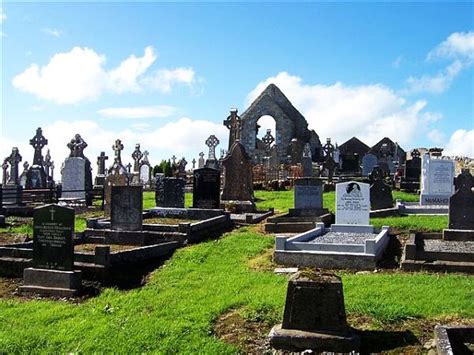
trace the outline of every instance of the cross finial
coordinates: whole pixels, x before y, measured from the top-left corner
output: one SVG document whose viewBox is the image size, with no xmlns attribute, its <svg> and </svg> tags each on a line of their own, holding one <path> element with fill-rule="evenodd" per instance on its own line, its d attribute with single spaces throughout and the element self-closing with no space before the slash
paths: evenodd
<svg viewBox="0 0 474 355">
<path fill-rule="evenodd" d="M 84 149 L 88 146 L 87 144 L 80 135 L 81 134 L 75 134 L 75 135 L 67 145 L 67 147 L 71 150 L 69 158 L 70 157 L 80 157 L 84 158 L 84 154 L 83 153 Z"/>
<path fill-rule="evenodd" d="M 216 160 L 215 151 L 216 146 L 220 143 L 220 142 L 216 136 L 214 135 L 212 135 L 208 137 L 208 138 L 205 142 L 205 143 L 209 148 L 209 154 L 208 159 L 211 160 Z"/>
<path fill-rule="evenodd" d="M 121 164 L 121 151 L 122 151 L 124 147 L 120 139 L 117 139 L 112 147 L 112 150 L 113 148 L 115 155 L 115 159 L 114 157 L 115 162 Z"/>
<path fill-rule="evenodd" d="M 43 163 L 43 157 L 41 153 L 42 148 L 46 145 L 48 144 L 48 140 L 43 136 L 41 127 L 38 127 L 36 131 L 36 135 L 30 140 L 30 145 L 32 145 L 35 151 L 33 161 L 33 165 L 42 165 Z"/>
</svg>

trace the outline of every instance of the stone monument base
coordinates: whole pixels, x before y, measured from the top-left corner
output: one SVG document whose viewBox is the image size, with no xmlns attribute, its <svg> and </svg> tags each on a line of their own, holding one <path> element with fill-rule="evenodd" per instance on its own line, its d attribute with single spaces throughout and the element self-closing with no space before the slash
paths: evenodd
<svg viewBox="0 0 474 355">
<path fill-rule="evenodd" d="M 420 205 L 424 206 L 425 205 L 448 205 L 449 203 L 449 199 L 452 194 L 439 194 L 433 195 L 421 193 L 420 196 Z"/>
<path fill-rule="evenodd" d="M 4 206 L 18 206 L 22 205 L 22 194 L 23 188 L 19 185 L 4 185 L 2 188 L 2 202 Z"/>
<path fill-rule="evenodd" d="M 252 213 L 256 211 L 256 207 L 254 202 L 252 201 L 247 201 L 227 200 L 221 200 L 221 208 L 222 208 L 233 213 Z"/>
<path fill-rule="evenodd" d="M 450 229 L 444 229 L 443 232 L 443 240 L 450 241 L 448 240 L 455 241 L 474 241 L 474 230 Z"/>
<path fill-rule="evenodd" d="M 276 349 L 281 349 L 291 351 L 302 351 L 310 349 L 319 352 L 325 351 L 336 352 L 342 352 L 347 353 L 355 350 L 356 352 L 360 347 L 360 336 L 352 329 L 350 327 L 346 333 L 320 333 L 291 329 L 283 329 L 281 324 L 280 324 L 273 327 L 269 335 L 269 341 L 271 346 Z"/>
<path fill-rule="evenodd" d="M 46 296 L 65 297 L 74 297 L 80 292 L 82 285 L 82 271 L 67 271 L 32 268 L 26 268 L 24 271 L 24 285 L 19 287 L 21 292 L 30 293 L 35 293 Z"/>
</svg>

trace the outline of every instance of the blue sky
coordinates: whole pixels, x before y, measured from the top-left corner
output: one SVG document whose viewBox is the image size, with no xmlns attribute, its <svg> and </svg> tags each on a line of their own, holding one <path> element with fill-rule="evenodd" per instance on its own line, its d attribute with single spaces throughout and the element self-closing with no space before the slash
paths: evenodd
<svg viewBox="0 0 474 355">
<path fill-rule="evenodd" d="M 13 145 L 18 146 L 25 160 L 31 161 L 33 150 L 26 145 L 38 126 L 42 127 L 57 166 L 67 155 L 66 143 L 78 132 L 90 144 L 85 153 L 93 161 L 102 149 L 112 157 L 111 147 L 115 138 L 121 138 L 125 146 L 124 160 L 128 162 L 136 142 L 149 151 L 152 164 L 174 155 L 197 159 L 200 151 L 207 151 L 203 141 L 212 133 L 222 141 L 218 149 L 227 147 L 227 129 L 221 125 L 231 107 L 237 107 L 240 113 L 271 82 L 276 83 L 306 118 L 323 141 L 327 136 L 340 143 L 355 135 L 371 146 L 386 135 L 400 143 L 403 148 L 443 146 L 448 153 L 474 156 L 473 68 L 474 64 L 474 5 L 470 3 L 196 3 L 18 3 L 4 2 L 2 6 L 2 104 L 2 133 L 0 153 L 6 156 Z"/>
</svg>

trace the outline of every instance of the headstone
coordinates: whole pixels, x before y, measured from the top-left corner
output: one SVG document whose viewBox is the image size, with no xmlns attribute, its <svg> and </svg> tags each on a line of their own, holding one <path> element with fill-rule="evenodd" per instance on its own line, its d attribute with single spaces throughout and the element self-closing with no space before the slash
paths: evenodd
<svg viewBox="0 0 474 355">
<path fill-rule="evenodd" d="M 421 169 L 421 160 L 419 151 L 415 149 L 415 150 L 412 151 L 411 155 L 412 159 L 406 160 L 405 165 L 405 170 L 404 177 L 406 181 L 413 182 L 418 182 L 420 181 Z"/>
<path fill-rule="evenodd" d="M 33 267 L 24 270 L 24 284 L 21 288 L 22 291 L 58 296 L 72 296 L 78 293 L 81 286 L 81 271 L 74 271 L 74 245 L 73 241 L 74 229 L 74 209 L 68 208 L 52 204 L 40 207 L 34 209 L 33 228 Z"/>
<path fill-rule="evenodd" d="M 151 169 L 149 165 L 147 164 L 142 164 L 140 168 L 140 179 L 141 183 L 145 186 L 149 186 L 150 182 Z"/>
<path fill-rule="evenodd" d="M 362 161 L 362 174 L 365 178 L 366 177 L 372 172 L 373 168 L 377 165 L 377 160 L 378 162 L 377 156 L 371 153 L 368 153 L 363 156 Z"/>
<path fill-rule="evenodd" d="M 136 144 L 134 152 L 132 154 L 132 158 L 134 162 L 133 166 L 132 181 L 133 184 L 140 184 L 140 167 L 141 159 L 143 158 L 143 154 L 140 149 L 140 144 Z"/>
<path fill-rule="evenodd" d="M 215 153 L 215 149 L 220 142 L 216 136 L 212 135 L 206 140 L 205 144 L 209 147 L 209 151 L 208 158 L 205 164 L 206 167 L 211 168 L 218 168 L 218 162 Z"/>
<path fill-rule="evenodd" d="M 110 215 L 111 190 L 112 186 L 125 186 L 129 184 L 129 176 L 126 169 L 123 165 L 121 159 L 121 152 L 124 147 L 120 139 L 117 139 L 112 147 L 114 151 L 115 156 L 113 165 L 109 169 L 105 182 L 104 191 L 105 189 L 104 211 L 105 215 L 108 216 Z"/>
<path fill-rule="evenodd" d="M 220 170 L 209 168 L 203 168 L 193 170 L 193 208 L 218 209 L 220 202 Z"/>
<path fill-rule="evenodd" d="M 232 201 L 254 201 L 253 193 L 252 165 L 251 159 L 246 152 L 244 147 L 238 140 L 231 148 L 229 153 L 226 158 L 223 159 L 224 173 L 224 185 L 221 200 Z"/>
<path fill-rule="evenodd" d="M 449 229 L 474 230 L 474 191 L 472 190 L 474 186 L 474 178 L 466 168 L 456 179 L 456 191 L 449 199 Z"/>
<path fill-rule="evenodd" d="M 105 152 L 101 152 L 99 156 L 97 158 L 97 164 L 98 168 L 97 173 L 95 179 L 94 185 L 99 186 L 104 186 L 106 173 L 105 175 L 105 162 L 108 158 L 109 157 L 105 155 Z"/>
<path fill-rule="evenodd" d="M 196 162 L 197 162 L 195 158 L 193 158 L 192 162 L 191 160 L 192 166 L 192 170 L 196 169 L 195 168 Z"/>
<path fill-rule="evenodd" d="M 19 183 L 24 189 L 26 185 L 26 184 L 28 169 L 29 169 L 29 165 L 27 161 L 26 160 L 23 164 L 23 171 L 20 176 L 19 179 Z"/>
<path fill-rule="evenodd" d="M 36 132 L 36 134 L 30 141 L 30 145 L 32 145 L 34 149 L 34 155 L 33 162 L 31 166 L 28 171 L 26 185 L 26 189 L 43 189 L 47 187 L 47 177 L 44 168 L 43 163 L 42 148 L 48 144 L 48 140 L 44 137 L 42 133 L 42 129 L 39 127 Z"/>
<path fill-rule="evenodd" d="M 112 186 L 111 207 L 111 230 L 134 231 L 142 231 L 143 211 L 143 188 L 140 186 Z"/>
<path fill-rule="evenodd" d="M 269 335 L 270 344 L 273 348 L 298 352 L 310 349 L 318 353 L 325 352 L 348 353 L 359 348 L 361 339 L 347 323 L 345 309 L 342 283 L 340 277 L 332 274 L 317 274 L 313 272 L 307 271 L 297 273 L 289 279 L 282 325 L 274 326 Z"/>
<path fill-rule="evenodd" d="M 8 175 L 8 169 L 9 165 L 8 162 L 8 158 L 6 158 L 3 163 L 2 166 L 2 185 L 5 185 L 7 183 Z"/>
<path fill-rule="evenodd" d="M 199 153 L 198 168 L 200 169 L 204 167 L 205 163 L 204 157 L 204 153 L 202 152 Z"/>
<path fill-rule="evenodd" d="M 302 159 L 303 177 L 310 177 L 313 175 L 312 168 L 312 161 L 311 148 L 309 143 L 306 143 L 304 147 Z"/>
<path fill-rule="evenodd" d="M 178 165 L 178 169 L 177 176 L 181 178 L 186 179 L 186 168 L 187 162 L 184 157 L 179 161 Z"/>
<path fill-rule="evenodd" d="M 323 185 L 320 179 L 316 178 L 299 178 L 294 180 L 294 203 L 295 209 L 323 209 Z"/>
<path fill-rule="evenodd" d="M 92 178 L 90 161 L 85 157 L 83 151 L 87 146 L 87 144 L 79 134 L 76 134 L 67 145 L 70 150 L 70 156 L 65 160 L 62 175 L 62 199 L 72 199 L 85 200 L 87 205 L 90 205 L 92 201 L 89 194 L 92 189 Z"/>
<path fill-rule="evenodd" d="M 428 154 L 425 154 L 422 159 L 422 173 L 421 184 L 420 205 L 446 205 L 449 203 L 449 199 L 454 191 L 454 187 L 453 183 L 454 179 L 454 162 L 448 159 L 434 158 L 430 158 Z"/>
<path fill-rule="evenodd" d="M 389 185 L 385 183 L 383 173 L 377 164 L 373 169 L 369 176 L 370 180 L 370 198 L 371 210 L 376 210 L 385 209 L 393 207 L 392 189 Z"/>
<path fill-rule="evenodd" d="M 229 150 L 230 150 L 233 145 L 236 141 L 240 140 L 241 124 L 241 120 L 239 116 L 237 114 L 238 110 L 236 108 L 232 108 L 230 111 L 230 115 L 228 116 L 226 120 L 223 121 L 223 123 L 229 130 L 229 146 L 228 144 Z"/>
<path fill-rule="evenodd" d="M 167 207 L 184 208 L 185 196 L 185 180 L 180 178 L 172 177 L 164 177 L 162 178 L 157 178 L 155 198 L 156 206 L 161 207 Z"/>
<path fill-rule="evenodd" d="M 14 147 L 10 156 L 5 159 L 5 163 L 7 163 L 7 168 L 10 167 L 10 172 L 7 177 L 4 172 L 4 177 L 6 181 L 2 186 L 2 199 L 4 205 L 20 205 L 22 201 L 22 187 L 19 182 L 19 163 L 21 162 L 22 158 L 17 147 Z"/>
<path fill-rule="evenodd" d="M 353 181 L 336 184 L 336 224 L 346 224 L 369 225 L 370 197 L 369 188 L 369 184 Z"/>
</svg>

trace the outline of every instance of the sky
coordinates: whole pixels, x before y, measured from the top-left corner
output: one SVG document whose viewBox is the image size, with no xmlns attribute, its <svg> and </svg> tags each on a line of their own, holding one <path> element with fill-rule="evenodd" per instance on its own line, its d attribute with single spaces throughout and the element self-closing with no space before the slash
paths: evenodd
<svg viewBox="0 0 474 355">
<path fill-rule="evenodd" d="M 130 162 L 135 145 L 140 142 L 142 151 L 148 150 L 150 162 L 155 164 L 174 155 L 190 162 L 202 151 L 208 153 L 204 141 L 213 133 L 221 141 L 216 151 L 227 148 L 228 130 L 221 124 L 234 106 L 242 113 L 270 82 L 276 84 L 302 114 L 323 142 L 329 137 L 340 145 L 354 135 L 371 146 L 387 135 L 407 150 L 417 147 L 444 147 L 446 154 L 474 157 L 474 3 L 382 3 L 366 2 L 325 3 L 99 3 L 90 2 L 68 3 L 59 2 L 25 3 L 4 1 L 1 5 L 1 96 L 0 155 L 5 158 L 14 146 L 19 147 L 23 160 L 31 163 L 34 149 L 27 144 L 41 126 L 55 164 L 59 167 L 68 154 L 67 144 L 78 132 L 88 144 L 84 153 L 95 165 L 96 157 L 103 150 L 109 157 L 108 166 L 113 162 L 112 144 L 119 138 L 125 147 L 122 153 L 124 163 Z M 274 121 L 264 116 L 259 122 L 264 128 L 274 128 Z"/>
</svg>

